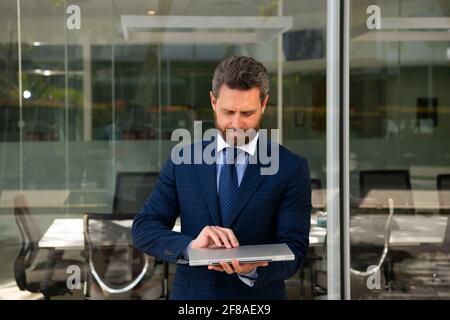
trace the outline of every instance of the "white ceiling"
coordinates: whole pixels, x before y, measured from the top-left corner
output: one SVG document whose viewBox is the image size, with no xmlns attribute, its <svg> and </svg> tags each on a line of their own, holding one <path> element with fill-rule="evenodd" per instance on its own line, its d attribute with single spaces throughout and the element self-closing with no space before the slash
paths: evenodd
<svg viewBox="0 0 450 320">
<path fill-rule="evenodd" d="M 155 10 L 157 15 L 218 16 L 259 16 L 263 13 L 270 15 L 276 13 L 278 0 L 126 0 L 87 0 L 67 1 L 68 4 L 79 4 L 82 11 L 82 28 L 78 31 L 69 31 L 65 35 L 64 24 L 64 0 L 22 0 L 21 13 L 22 43 L 32 43 L 36 41 L 52 44 L 64 44 L 66 39 L 69 44 L 118 44 L 125 43 L 120 26 L 120 16 L 125 15 L 145 15 L 148 10 Z M 352 0 L 352 26 L 356 29 L 365 23 L 367 6 L 376 3 L 382 8 L 382 16 L 396 17 L 401 15 L 414 17 L 427 16 L 450 16 L 450 0 Z M 326 0 L 283 0 L 284 14 L 293 17 L 293 29 L 298 30 L 304 29 L 319 28 L 325 29 L 326 23 Z M 0 43 L 17 42 L 17 0 L 0 0 Z M 376 56 L 380 50 L 372 52 L 373 61 L 384 58 Z M 445 62 L 446 54 L 441 54 L 443 58 Z M 371 46 L 370 42 L 362 46 Z M 372 43 L 373 48 L 378 43 Z M 424 59 L 428 57 L 423 53 Z"/>
<path fill-rule="evenodd" d="M 113 35 L 116 42 L 121 41 L 120 20 L 120 15 L 146 15 L 148 10 L 155 10 L 157 15 L 218 16 L 260 16 L 261 14 L 276 15 L 278 0 L 125 0 L 78 0 L 66 2 L 80 5 L 82 12 L 82 30 L 71 35 L 74 41 L 85 39 L 90 43 L 97 43 L 111 42 Z M 64 0 L 21 0 L 21 10 L 22 42 L 44 41 L 52 43 L 64 43 Z M 382 8 L 382 16 L 396 17 L 401 15 L 414 17 L 425 16 L 450 16 L 450 0 L 410 0 L 406 1 L 394 0 L 352 0 L 352 25 L 356 27 L 365 23 L 367 6 L 376 3 Z M 283 0 L 284 14 L 294 17 L 294 29 L 326 28 L 326 0 Z M 9 42 L 12 36 L 17 34 L 17 5 L 16 0 L 0 0 L 0 42 Z"/>
</svg>

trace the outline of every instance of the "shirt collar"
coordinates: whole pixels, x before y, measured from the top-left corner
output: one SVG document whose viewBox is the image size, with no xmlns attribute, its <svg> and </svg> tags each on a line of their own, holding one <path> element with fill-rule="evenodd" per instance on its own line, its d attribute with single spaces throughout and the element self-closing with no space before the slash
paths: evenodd
<svg viewBox="0 0 450 320">
<path fill-rule="evenodd" d="M 244 145 L 238 146 L 236 147 L 239 149 L 244 151 L 250 155 L 253 156 L 256 150 L 257 142 L 259 136 L 259 132 L 257 132 L 253 139 L 249 141 L 249 143 Z M 230 145 L 225 141 L 220 133 L 218 133 L 217 138 L 217 153 L 221 152 L 224 148 L 230 147 Z"/>
</svg>

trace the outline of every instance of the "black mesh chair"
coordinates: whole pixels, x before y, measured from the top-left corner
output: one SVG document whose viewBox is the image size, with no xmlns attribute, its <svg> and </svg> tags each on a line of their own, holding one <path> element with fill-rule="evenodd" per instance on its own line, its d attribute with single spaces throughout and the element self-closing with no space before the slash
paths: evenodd
<svg viewBox="0 0 450 320">
<path fill-rule="evenodd" d="M 21 237 L 21 244 L 20 251 L 14 262 L 14 274 L 17 285 L 20 290 L 43 294 L 45 299 L 49 299 L 53 296 L 60 296 L 72 292 L 67 283 L 67 281 L 70 275 L 67 271 L 74 266 L 78 266 L 80 273 L 80 282 L 84 282 L 84 262 L 72 259 L 63 259 L 64 250 L 45 249 L 47 256 L 45 261 L 38 262 L 38 258 L 40 251 L 39 246 L 39 242 L 42 237 L 42 233 L 27 204 L 25 196 L 21 194 L 14 199 L 14 212 L 16 223 L 19 229 Z"/>
<path fill-rule="evenodd" d="M 320 179 L 314 178 L 315 179 L 311 179 L 311 183 L 312 197 L 313 212 L 315 211 L 322 210 L 326 207 L 324 193 L 322 193 L 322 184 Z"/>
<path fill-rule="evenodd" d="M 360 171 L 359 183 L 360 189 L 360 196 L 363 200 L 365 197 L 372 196 L 371 191 L 374 191 L 376 199 L 374 199 L 377 204 L 385 205 L 390 197 L 394 200 L 396 207 L 396 211 L 400 211 L 403 213 L 415 213 L 413 197 L 410 179 L 409 171 L 405 170 L 368 170 L 366 171 Z"/>
<path fill-rule="evenodd" d="M 450 214 L 450 174 L 439 174 L 437 177 L 437 187 L 441 214 Z"/>
<path fill-rule="evenodd" d="M 366 197 L 370 197 L 373 190 L 376 196 L 375 202 L 381 205 L 381 209 L 377 209 L 376 212 L 390 215 L 384 205 L 389 202 L 389 198 L 393 200 L 396 214 L 415 214 L 414 202 L 409 171 L 407 170 L 370 170 L 360 172 L 360 195 L 362 199 Z M 398 249 L 391 249 L 388 256 L 385 268 L 385 275 L 391 289 L 399 289 L 397 278 L 394 266 L 401 262 L 412 258 L 411 249 L 406 250 Z M 368 247 L 367 246 L 352 246 L 352 254 L 363 257 L 365 254 L 368 257 L 377 255 L 384 250 L 384 247 L 380 247 L 376 245 Z M 372 214 L 374 210 L 368 208 L 367 212 Z M 362 212 L 366 212 L 364 209 Z"/>
<path fill-rule="evenodd" d="M 438 193 L 440 208 L 440 214 L 445 215 L 450 218 L 450 174 L 441 174 L 437 176 L 437 185 Z M 442 248 L 444 253 L 450 253 L 450 222 L 447 220 L 447 224 Z"/>
<path fill-rule="evenodd" d="M 317 289 L 316 283 L 315 281 L 316 277 L 315 276 L 316 272 L 315 268 L 315 264 L 323 259 L 323 257 L 314 253 L 314 248 L 310 247 L 309 246 L 306 259 L 303 262 L 299 270 L 300 286 L 300 295 L 304 297 L 305 295 L 305 287 L 304 283 L 305 275 L 305 270 L 309 270 L 310 286 L 311 296 L 317 295 L 315 290 Z M 314 193 L 315 190 L 321 190 L 322 186 L 320 179 L 311 179 L 311 189 Z M 323 209 L 323 207 L 318 208 L 313 208 L 313 210 Z M 318 202 L 322 203 L 320 199 Z"/>
<path fill-rule="evenodd" d="M 118 172 L 116 179 L 116 184 L 113 205 L 113 214 L 132 213 L 137 213 L 142 207 L 146 199 L 151 193 L 159 175 L 159 172 Z"/>
<path fill-rule="evenodd" d="M 159 172 L 118 172 L 116 179 L 115 193 L 113 203 L 113 214 L 135 214 L 139 212 L 147 198 L 151 194 L 159 176 Z M 156 263 L 163 265 L 164 273 L 164 288 L 165 296 L 168 297 L 169 263 L 157 260 Z"/>
<path fill-rule="evenodd" d="M 388 198 L 389 213 L 384 225 L 383 248 L 376 260 L 376 264 L 372 265 L 370 269 L 368 268 L 361 270 L 351 267 L 350 270 L 352 294 L 355 298 L 363 298 L 366 294 L 369 298 L 374 296 L 373 289 L 384 289 L 388 286 L 392 285 L 390 282 L 392 273 L 390 269 L 389 258 L 389 244 L 391 232 L 395 228 L 395 224 L 393 220 L 394 210 L 394 199 Z M 369 277 L 373 277 L 374 283 L 370 283 L 375 287 L 368 287 L 369 283 L 368 284 Z"/>
<path fill-rule="evenodd" d="M 388 199 L 389 214 L 384 224 L 383 233 L 383 249 L 372 260 L 370 264 L 371 268 L 365 268 L 361 269 L 353 265 L 350 268 L 350 277 L 352 298 L 372 298 L 378 294 L 379 294 L 390 285 L 389 280 L 389 254 L 390 250 L 389 245 L 389 241 L 392 230 L 395 230 L 394 213 L 394 202 L 392 199 Z M 326 295 L 327 291 L 327 271 L 320 270 L 315 273 L 314 281 L 315 285 L 314 291 L 314 295 Z M 327 259 L 326 249 L 327 241 L 327 237 L 325 237 L 323 248 L 323 259 Z M 369 277 L 374 277 L 374 288 L 370 288 L 367 286 Z M 351 254 L 352 262 L 359 259 Z M 372 291 L 376 288 L 382 291 Z M 377 279 L 380 283 L 375 283 Z"/>
<path fill-rule="evenodd" d="M 311 179 L 311 189 L 321 189 L 322 187 L 321 180 L 316 178 L 312 178 L 314 179 Z"/>
<path fill-rule="evenodd" d="M 137 250 L 133 246 L 131 238 L 131 225 L 135 214 L 112 214 L 84 213 L 83 218 L 85 246 L 87 263 L 89 270 L 86 280 L 86 298 L 91 299 L 142 299 L 149 300 L 163 298 L 163 279 L 154 278 L 155 259 Z"/>
</svg>

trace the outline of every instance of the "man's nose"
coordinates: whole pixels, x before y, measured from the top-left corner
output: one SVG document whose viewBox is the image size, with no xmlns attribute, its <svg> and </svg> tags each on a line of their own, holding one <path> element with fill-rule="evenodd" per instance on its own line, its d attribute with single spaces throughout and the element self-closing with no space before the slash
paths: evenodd
<svg viewBox="0 0 450 320">
<path fill-rule="evenodd" d="M 241 129 L 242 124 L 242 120 L 240 115 L 238 114 L 240 113 L 236 113 L 233 118 L 232 123 L 232 127 L 235 129 Z"/>
</svg>

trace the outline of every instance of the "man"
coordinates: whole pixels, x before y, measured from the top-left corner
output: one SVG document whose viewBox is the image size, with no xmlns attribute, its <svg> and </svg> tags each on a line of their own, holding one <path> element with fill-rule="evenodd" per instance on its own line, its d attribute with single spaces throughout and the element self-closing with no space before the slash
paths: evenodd
<svg viewBox="0 0 450 320">
<path fill-rule="evenodd" d="M 309 170 L 306 160 L 274 142 L 265 142 L 271 151 L 275 145 L 278 149 L 279 168 L 275 175 L 261 175 L 264 165 L 258 157 L 258 150 L 265 145 L 259 141 L 262 118 L 269 96 L 269 81 L 266 69 L 262 64 L 251 58 L 242 56 L 233 56 L 221 62 L 214 73 L 210 97 L 218 133 L 214 143 L 215 163 L 187 164 L 175 164 L 173 159 L 169 159 L 160 173 L 160 177 L 152 193 L 135 219 L 132 230 L 134 245 L 148 254 L 169 262 L 178 263 L 170 299 L 287 299 L 284 280 L 295 274 L 306 255 L 309 239 L 311 204 L 311 192 Z M 270 244 L 273 243 L 286 243 L 296 256 L 294 261 L 278 262 L 240 263 L 234 260 L 231 264 L 223 263 L 219 266 L 195 267 L 179 263 L 189 259 L 189 251 L 194 248 L 221 247 L 230 248 L 243 245 Z M 177 216 L 181 216 L 181 233 L 172 231 Z M 209 143 L 203 142 L 201 150 L 205 149 Z"/>
</svg>

